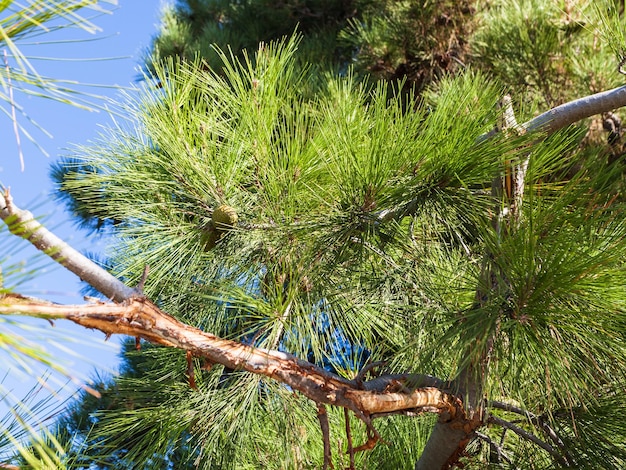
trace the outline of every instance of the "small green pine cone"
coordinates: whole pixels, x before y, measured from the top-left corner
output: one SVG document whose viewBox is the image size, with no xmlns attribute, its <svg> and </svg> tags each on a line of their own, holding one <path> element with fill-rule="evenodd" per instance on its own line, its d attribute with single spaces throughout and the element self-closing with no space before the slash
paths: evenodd
<svg viewBox="0 0 626 470">
<path fill-rule="evenodd" d="M 214 210 L 212 216 L 212 220 L 214 225 L 217 230 L 226 230 L 230 229 L 235 226 L 238 220 L 238 216 L 234 208 L 227 205 L 221 205 Z"/>
</svg>

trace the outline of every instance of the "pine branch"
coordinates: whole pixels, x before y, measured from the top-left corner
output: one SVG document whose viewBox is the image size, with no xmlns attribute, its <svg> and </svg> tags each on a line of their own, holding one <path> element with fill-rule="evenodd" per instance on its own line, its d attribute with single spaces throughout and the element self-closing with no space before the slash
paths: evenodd
<svg viewBox="0 0 626 470">
<path fill-rule="evenodd" d="M 512 461 L 506 454 L 501 447 L 501 446 L 496 443 L 488 436 L 484 434 L 479 432 L 475 432 L 475 435 L 481 440 L 487 443 L 490 448 L 490 452 L 495 453 L 496 457 L 495 461 L 491 460 L 489 462 L 496 463 L 500 463 L 500 460 L 504 460 L 507 464 L 512 465 Z"/>
<path fill-rule="evenodd" d="M 100 330 L 108 335 L 117 334 L 140 337 L 153 343 L 181 349 L 194 355 L 236 370 L 242 370 L 272 378 L 291 387 L 318 403 L 340 406 L 352 410 L 359 417 L 373 413 L 385 413 L 410 409 L 423 409 L 434 412 L 445 412 L 459 418 L 464 412 L 459 398 L 444 390 L 431 386 L 409 389 L 413 376 L 409 374 L 378 377 L 370 382 L 364 382 L 361 387 L 356 382 L 342 378 L 313 364 L 286 353 L 249 346 L 235 341 L 224 339 L 185 324 L 162 311 L 145 297 L 135 296 L 117 304 L 100 302 L 86 305 L 58 305 L 14 294 L 8 294 L 0 299 L 0 314 L 17 314 L 49 319 L 66 319 L 87 328 Z M 399 391 L 395 386 L 380 390 L 383 383 L 394 384 L 403 384 Z"/>
<path fill-rule="evenodd" d="M 557 450 L 550 445 L 540 439 L 539 438 L 516 425 L 493 415 L 488 418 L 488 422 L 504 427 L 512 431 L 524 439 L 533 443 L 546 451 L 561 465 L 568 468 L 570 466 L 566 460 L 559 454 Z"/>
<path fill-rule="evenodd" d="M 8 192 L 0 196 L 0 215 L 12 233 L 25 239 L 117 303 L 98 302 L 85 305 L 64 306 L 8 293 L 0 298 L 0 314 L 18 314 L 49 319 L 66 319 L 88 328 L 100 330 L 107 335 L 122 334 L 144 339 L 156 344 L 179 348 L 194 356 L 237 370 L 244 370 L 271 378 L 289 386 L 319 404 L 335 405 L 352 410 L 356 416 L 367 424 L 374 437 L 379 437 L 371 425 L 370 415 L 378 413 L 401 413 L 406 410 L 436 412 L 463 421 L 464 410 L 460 399 L 446 390 L 444 382 L 433 377 L 405 374 L 382 376 L 363 382 L 344 379 L 313 364 L 280 351 L 257 348 L 234 341 L 221 338 L 183 323 L 161 310 L 136 290 L 127 286 L 61 240 L 36 221 L 30 212 L 22 210 L 14 205 Z M 417 389 L 410 384 L 424 385 Z"/>
<path fill-rule="evenodd" d="M 10 192 L 8 188 L 3 195 L 0 191 L 0 217 L 6 224 L 10 232 L 31 242 L 36 248 L 49 256 L 60 264 L 109 298 L 117 302 L 124 301 L 139 293 L 136 289 L 130 288 L 49 231 L 38 222 L 29 211 L 23 210 L 14 205 Z"/>
<path fill-rule="evenodd" d="M 318 411 L 317 416 L 319 421 L 323 439 L 324 455 L 323 470 L 327 470 L 334 467 L 332 463 L 332 458 L 330 442 L 330 436 L 329 425 L 326 407 L 322 404 L 318 404 Z"/>
<path fill-rule="evenodd" d="M 496 401 L 490 401 L 489 406 L 493 408 L 517 414 L 523 416 L 532 424 L 538 427 L 551 439 L 554 444 L 558 446 L 568 462 L 573 464 L 573 459 L 569 453 L 567 452 L 565 444 L 552 427 L 547 424 L 541 416 L 538 416 L 524 409 L 507 403 Z"/>
<path fill-rule="evenodd" d="M 551 134 L 574 123 L 597 114 L 601 114 L 621 107 L 626 105 L 626 85 L 620 87 L 581 98 L 565 103 L 545 112 L 521 125 L 521 126 L 527 133 L 540 132 L 547 134 Z"/>
<path fill-rule="evenodd" d="M 579 121 L 597 114 L 602 114 L 621 107 L 626 106 L 626 85 L 620 87 L 581 98 L 563 104 L 547 111 L 517 127 L 519 132 L 526 133 L 540 132 L 545 136 L 555 133 L 555 132 Z M 419 208 L 420 199 L 414 199 L 399 207 L 380 211 L 375 216 L 379 222 L 386 222 L 412 214 Z M 496 135 L 500 131 L 495 127 L 493 130 L 480 136 L 476 140 L 477 144 L 483 143 Z"/>
</svg>

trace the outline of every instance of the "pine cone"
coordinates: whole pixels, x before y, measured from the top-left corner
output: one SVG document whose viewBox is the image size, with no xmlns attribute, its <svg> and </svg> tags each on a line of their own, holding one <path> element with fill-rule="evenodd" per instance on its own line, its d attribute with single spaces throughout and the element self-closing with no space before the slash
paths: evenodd
<svg viewBox="0 0 626 470">
<path fill-rule="evenodd" d="M 217 230 L 226 230 L 230 229 L 235 226 L 238 220 L 238 216 L 234 208 L 227 205 L 221 205 L 214 210 L 212 215 L 212 219 L 214 226 Z"/>
</svg>

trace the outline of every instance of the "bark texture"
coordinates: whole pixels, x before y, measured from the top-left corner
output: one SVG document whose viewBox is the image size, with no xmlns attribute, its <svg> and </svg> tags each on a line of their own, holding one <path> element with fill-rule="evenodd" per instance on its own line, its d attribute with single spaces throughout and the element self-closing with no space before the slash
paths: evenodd
<svg viewBox="0 0 626 470">
<path fill-rule="evenodd" d="M 444 383 L 431 377 L 400 374 L 378 377 L 370 381 L 359 382 L 342 378 L 308 362 L 283 352 L 258 348 L 221 338 L 181 322 L 161 310 L 145 297 L 135 296 L 119 304 L 107 303 L 68 306 L 53 304 L 13 294 L 8 294 L 0 298 L 0 314 L 20 314 L 50 319 L 66 319 L 87 328 L 100 330 L 108 335 L 121 334 L 143 338 L 155 344 L 182 349 L 194 355 L 236 370 L 243 370 L 274 379 L 291 387 L 317 403 L 339 406 L 352 410 L 361 419 L 380 413 L 390 413 L 406 411 L 443 413 L 456 419 L 464 415 L 462 403 L 455 395 L 435 385 Z M 428 385 L 412 389 L 409 384 L 421 382 Z"/>
</svg>

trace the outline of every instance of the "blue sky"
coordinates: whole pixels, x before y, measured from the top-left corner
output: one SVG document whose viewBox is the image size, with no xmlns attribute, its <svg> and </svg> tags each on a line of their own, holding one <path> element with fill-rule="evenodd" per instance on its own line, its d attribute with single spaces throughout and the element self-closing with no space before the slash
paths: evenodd
<svg viewBox="0 0 626 470">
<path fill-rule="evenodd" d="M 163 0 L 118 0 L 118 6 L 110 8 L 113 14 L 101 14 L 91 19 L 102 31 L 92 35 L 79 29 L 69 29 L 23 41 L 22 50 L 32 58 L 32 64 L 40 75 L 101 86 L 80 88 L 85 91 L 113 98 L 119 97 L 119 87 L 132 87 L 139 75 L 138 68 L 144 53 L 158 29 L 160 13 L 167 2 Z M 113 122 L 106 112 L 91 112 L 49 100 L 17 94 L 14 98 L 38 124 L 54 137 L 50 138 L 22 119 L 20 121 L 49 155 L 45 156 L 22 135 L 20 148 L 24 156 L 25 170 L 21 171 L 18 147 L 11 120 L 0 114 L 0 134 L 3 144 L 3 151 L 0 157 L 0 184 L 11 188 L 11 193 L 17 205 L 30 210 L 37 216 L 46 216 L 46 225 L 79 250 L 104 253 L 106 243 L 80 232 L 73 224 L 61 205 L 50 197 L 53 187 L 48 175 L 50 164 L 67 153 L 72 144 L 85 144 L 97 138 L 101 128 Z M 29 320 L 30 332 L 14 327 L 16 333 L 33 342 L 44 345 L 55 361 L 68 368 L 78 377 L 85 377 L 91 374 L 95 363 L 113 371 L 118 363 L 119 339 L 115 338 L 104 344 L 102 333 L 88 331 L 65 322 L 56 322 L 54 329 L 45 321 Z M 67 304 L 82 303 L 80 280 L 73 274 L 45 263 L 33 279 L 18 288 L 20 293 Z M 18 398 L 32 387 L 33 381 L 29 373 L 21 373 L 15 370 L 7 371 L 7 361 L 0 349 L 0 379 L 4 376 L 0 392 L 11 391 Z M 33 265 L 32 256 L 36 253 L 24 243 L 0 243 L 0 258 L 3 262 L 12 264 L 23 261 L 25 270 L 42 264 Z M 64 60 L 41 60 L 33 57 L 59 58 Z M 0 405 L 0 419 L 7 407 Z M 6 324 L 0 324 L 3 329 L 12 327 Z M 101 105 L 101 101 L 91 100 Z M 77 42 L 64 42 L 69 39 Z"/>
</svg>

